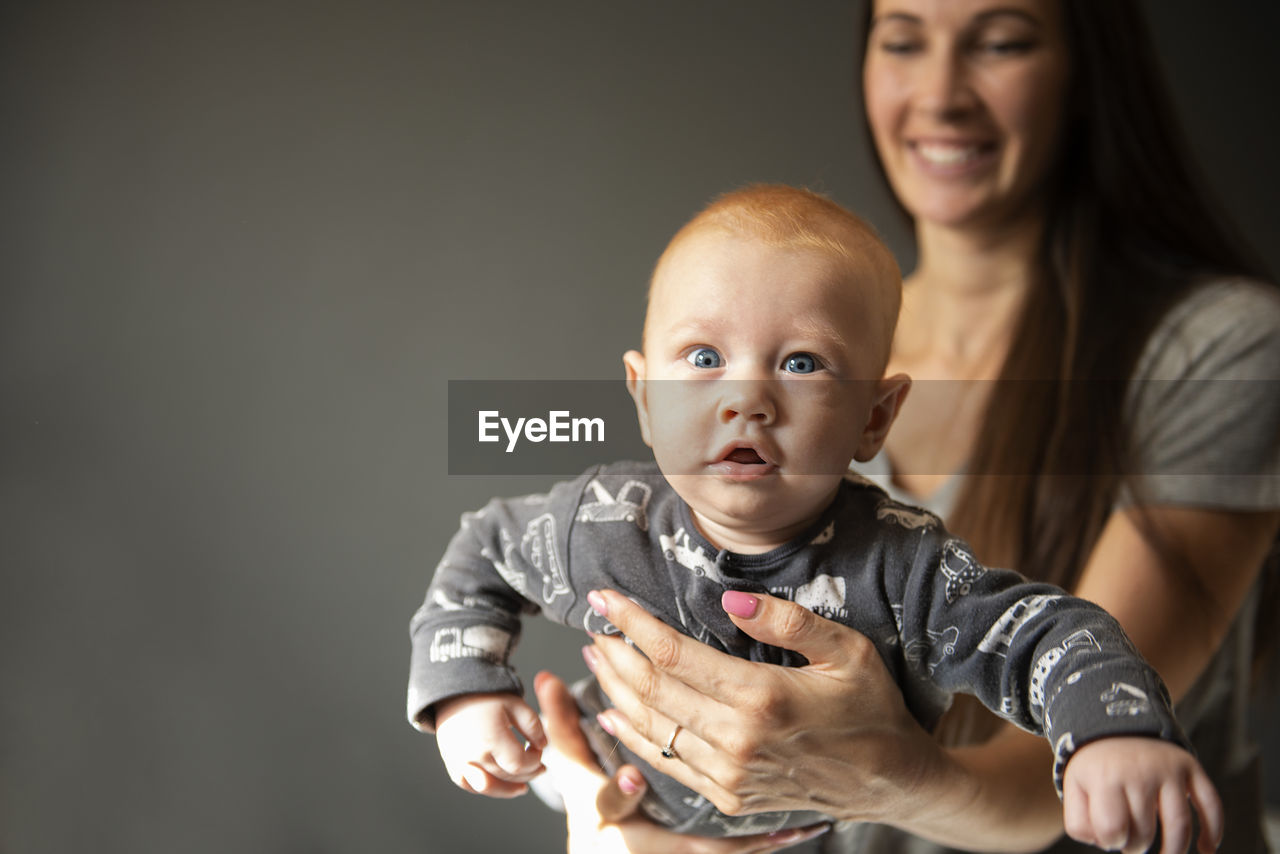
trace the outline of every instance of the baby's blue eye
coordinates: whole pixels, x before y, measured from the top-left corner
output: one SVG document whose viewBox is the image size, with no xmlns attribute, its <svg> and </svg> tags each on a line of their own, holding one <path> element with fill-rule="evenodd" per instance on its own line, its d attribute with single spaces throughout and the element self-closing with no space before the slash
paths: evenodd
<svg viewBox="0 0 1280 854">
<path fill-rule="evenodd" d="M 707 347 L 700 347 L 693 351 L 686 357 L 689 362 L 697 368 L 706 369 L 715 368 L 721 366 L 721 358 L 718 352 L 711 348 Z"/>
<path fill-rule="evenodd" d="M 813 355 L 806 353 L 796 353 L 787 357 L 784 364 L 784 369 L 788 372 L 800 374 L 806 374 L 815 372 L 819 367 L 817 359 Z"/>
</svg>

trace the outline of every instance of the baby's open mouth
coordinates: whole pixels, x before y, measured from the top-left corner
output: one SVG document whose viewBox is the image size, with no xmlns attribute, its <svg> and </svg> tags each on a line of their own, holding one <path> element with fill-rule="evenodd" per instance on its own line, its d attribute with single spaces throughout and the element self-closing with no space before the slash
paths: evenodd
<svg viewBox="0 0 1280 854">
<path fill-rule="evenodd" d="M 764 465 L 766 461 L 752 448 L 743 447 L 735 449 L 725 456 L 725 460 L 739 464 L 750 465 Z"/>
</svg>

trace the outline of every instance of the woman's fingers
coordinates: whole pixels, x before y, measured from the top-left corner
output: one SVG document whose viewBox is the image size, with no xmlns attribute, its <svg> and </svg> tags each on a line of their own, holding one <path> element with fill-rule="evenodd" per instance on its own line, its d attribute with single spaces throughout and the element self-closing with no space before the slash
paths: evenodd
<svg viewBox="0 0 1280 854">
<path fill-rule="evenodd" d="M 803 828 L 797 828 L 747 836 L 714 839 L 705 837 L 682 837 L 662 850 L 663 854 L 674 852 L 681 854 L 771 854 L 788 848 L 821 835 L 831 828 L 827 823 Z"/>
<path fill-rule="evenodd" d="M 733 838 L 713 838 L 679 835 L 650 821 L 637 809 L 646 786 L 637 769 L 625 765 L 611 778 L 604 777 L 580 728 L 576 703 L 564 683 L 552 674 L 543 671 L 535 676 L 534 687 L 543 715 L 543 722 L 548 742 L 547 765 L 564 800 L 568 816 L 570 854 L 746 854 L 767 854 L 782 850 L 827 831 L 829 824 Z M 676 749 L 684 749 L 685 741 L 678 739 Z"/>
<path fill-rule="evenodd" d="M 564 682 L 550 672 L 542 671 L 535 676 L 534 689 L 544 716 L 545 731 L 549 742 L 548 760 L 559 779 L 570 780 L 584 792 L 599 786 L 595 799 L 596 810 L 601 823 L 614 823 L 633 817 L 647 788 L 647 784 L 639 770 L 630 765 L 624 765 L 609 779 L 601 784 L 603 774 L 584 734 L 581 729 L 576 702 Z"/>
<path fill-rule="evenodd" d="M 638 820 L 637 811 L 646 786 L 642 776 L 633 766 L 622 766 L 612 779 L 605 777 L 580 726 L 576 702 L 564 682 L 550 672 L 542 671 L 535 676 L 534 688 L 542 713 L 548 744 L 545 759 L 551 779 L 565 806 L 571 827 L 577 822 L 597 833 L 605 826 L 625 820 Z M 570 852 L 580 848 L 571 838 Z"/>
<path fill-rule="evenodd" d="M 721 700 L 734 697 L 741 686 L 742 662 L 674 630 L 616 591 L 602 590 L 589 594 L 594 607 L 603 606 L 603 615 L 640 649 L 655 668 L 673 677 L 699 693 Z"/>
<path fill-rule="evenodd" d="M 736 625 L 753 638 L 766 644 L 797 652 L 806 657 L 811 668 L 846 670 L 850 646 L 869 643 L 861 633 L 830 620 L 819 617 L 808 609 L 791 601 L 770 596 L 728 591 L 722 595 L 722 606 Z"/>
<path fill-rule="evenodd" d="M 616 823 L 635 816 L 648 786 L 639 770 L 633 765 L 623 765 L 599 792 L 596 801 L 596 808 L 602 823 Z"/>
<path fill-rule="evenodd" d="M 577 704 L 564 682 L 552 673 L 543 670 L 534 676 L 534 689 L 541 711 L 546 742 L 565 758 L 583 765 L 599 767 L 589 744 L 580 727 Z"/>
<path fill-rule="evenodd" d="M 614 707 L 600 715 L 601 725 L 635 753 L 661 770 L 670 771 L 669 765 L 675 760 L 660 754 L 679 723 L 680 729 L 672 745 L 680 762 L 699 778 L 717 779 L 727 773 L 720 743 L 702 736 L 702 732 L 716 732 L 715 724 L 701 730 L 690 704 L 676 703 L 675 708 L 686 716 L 675 721 L 643 703 L 627 680 L 620 678 L 612 666 L 612 658 L 604 653 L 604 649 L 612 651 L 617 659 L 624 661 L 637 659 L 647 668 L 642 656 L 627 647 L 625 642 L 611 638 L 598 640 L 601 654 L 596 656 L 595 674 L 602 688 L 610 697 Z M 700 702 L 704 707 L 716 702 L 701 696 Z"/>
<path fill-rule="evenodd" d="M 665 828 L 638 820 L 616 825 L 608 825 L 596 833 L 585 827 L 570 831 L 569 854 L 772 854 L 818 836 L 829 830 L 830 826 L 825 824 L 747 836 L 716 838 L 677 834 Z"/>
<path fill-rule="evenodd" d="M 724 813 L 736 812 L 737 802 L 718 782 L 714 773 L 706 773 L 700 769 L 708 765 L 715 765 L 716 752 L 692 731 L 682 728 L 676 734 L 673 745 L 675 756 L 663 756 L 662 751 L 675 727 L 669 726 L 660 741 L 655 741 L 637 730 L 627 716 L 614 709 L 605 712 L 599 717 L 602 726 L 643 760 L 655 768 L 707 797 Z"/>
<path fill-rule="evenodd" d="M 741 837 L 733 841 L 736 846 L 720 854 L 768 854 L 788 848 L 826 833 L 831 828 L 830 824 L 820 824 L 802 828 L 796 828 L 748 837 Z"/>
<path fill-rule="evenodd" d="M 622 743 L 651 764 L 708 798 L 723 812 L 740 814 L 799 808 L 818 802 L 850 805 L 849 814 L 879 815 L 885 808 L 883 779 L 917 779 L 928 768 L 951 768 L 939 759 L 939 750 L 907 712 L 902 695 L 873 644 L 861 633 L 811 615 L 805 608 L 768 596 L 729 596 L 722 600 L 743 630 L 766 642 L 783 641 L 811 659 L 809 667 L 789 668 L 737 659 L 673 631 L 617 592 L 592 591 L 592 605 L 626 635 L 635 648 L 619 637 L 598 637 L 587 658 L 614 707 L 603 716 Z M 675 743 L 678 759 L 663 758 L 660 752 L 677 723 L 683 727 Z M 858 780 L 876 781 L 877 785 L 860 786 Z"/>
<path fill-rule="evenodd" d="M 716 702 L 656 668 L 646 657 L 618 637 L 598 637 L 594 645 L 584 649 L 584 656 L 594 675 L 615 706 L 630 718 L 633 724 L 644 736 L 654 740 L 665 736 L 676 723 L 702 732 L 705 716 L 718 708 Z M 673 720 L 656 711 L 659 709 L 681 716 Z"/>
<path fill-rule="evenodd" d="M 699 693 L 730 704 L 740 702 L 742 687 L 753 665 L 725 655 L 679 633 L 662 623 L 626 597 L 611 590 L 592 592 L 592 601 L 605 607 L 605 616 L 644 653 L 653 667 L 673 677 Z M 722 606 L 736 625 L 753 638 L 767 644 L 798 652 L 808 659 L 811 670 L 847 672 L 850 668 L 850 654 L 875 649 L 865 636 L 855 630 L 816 615 L 806 608 L 793 602 L 768 595 L 726 591 L 722 597 Z"/>
</svg>

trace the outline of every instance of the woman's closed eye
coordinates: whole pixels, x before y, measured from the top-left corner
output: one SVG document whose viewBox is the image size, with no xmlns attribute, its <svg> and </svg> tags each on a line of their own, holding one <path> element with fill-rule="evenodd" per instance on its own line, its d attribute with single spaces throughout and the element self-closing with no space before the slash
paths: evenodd
<svg viewBox="0 0 1280 854">
<path fill-rule="evenodd" d="M 1036 46 L 1035 42 L 1029 39 L 983 39 L 975 43 L 973 48 L 977 54 L 995 57 L 1018 56 L 1028 53 Z"/>
<path fill-rule="evenodd" d="M 708 347 L 697 347 L 690 352 L 686 357 L 687 361 L 696 368 L 703 369 L 711 369 L 720 367 L 723 363 L 721 356 L 715 349 Z"/>
<path fill-rule="evenodd" d="M 922 40 L 901 38 L 891 39 L 887 38 L 879 41 L 878 46 L 881 51 L 885 53 L 905 56 L 921 52 L 924 46 Z"/>
<path fill-rule="evenodd" d="M 825 369 L 825 364 L 817 356 L 806 352 L 798 352 L 790 355 L 784 359 L 782 366 L 783 370 L 789 373 L 800 374 L 809 374 Z"/>
</svg>

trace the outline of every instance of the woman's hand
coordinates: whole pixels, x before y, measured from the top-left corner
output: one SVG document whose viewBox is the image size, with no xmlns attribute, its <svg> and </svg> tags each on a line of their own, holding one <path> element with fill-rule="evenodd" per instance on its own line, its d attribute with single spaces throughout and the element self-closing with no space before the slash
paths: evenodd
<svg viewBox="0 0 1280 854">
<path fill-rule="evenodd" d="M 717 839 L 680 835 L 655 824 L 637 811 L 645 790 L 645 781 L 635 766 L 622 766 L 611 780 L 601 771 L 578 724 L 578 707 L 563 682 L 550 673 L 540 672 L 534 682 L 549 745 L 542 758 L 566 805 L 569 854 L 752 854 L 768 854 L 812 838 L 828 829 L 827 825 L 733 838 Z"/>
<path fill-rule="evenodd" d="M 872 643 L 863 635 L 786 600 L 735 592 L 725 593 L 722 603 L 737 625 L 757 640 L 804 654 L 810 663 L 802 668 L 787 668 L 738 660 L 679 634 L 615 591 L 596 591 L 588 599 L 645 654 L 638 653 L 619 637 L 600 637 L 584 652 L 602 687 L 617 707 L 602 714 L 601 724 L 646 761 L 709 798 L 722 812 L 732 815 L 779 810 L 817 810 L 838 818 L 898 823 L 904 816 L 962 812 L 974 791 L 956 776 L 960 770 L 908 714 L 903 700 Z M 681 727 L 675 741 L 676 758 L 666 758 L 660 753 L 677 724 Z"/>
</svg>

